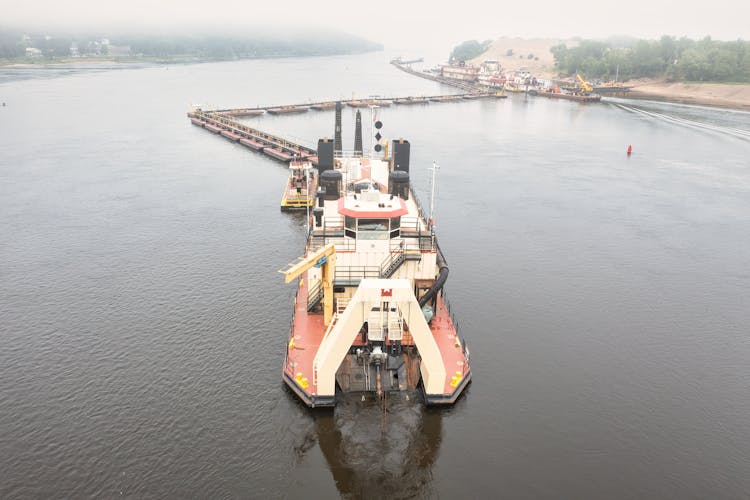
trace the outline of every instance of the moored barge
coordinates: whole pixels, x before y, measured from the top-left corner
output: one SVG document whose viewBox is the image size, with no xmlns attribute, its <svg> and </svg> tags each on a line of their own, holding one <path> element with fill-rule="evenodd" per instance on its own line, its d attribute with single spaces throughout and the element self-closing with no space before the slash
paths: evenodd
<svg viewBox="0 0 750 500">
<path fill-rule="evenodd" d="M 284 106 L 273 108 L 267 108 L 266 112 L 273 115 L 280 114 L 288 114 L 308 112 L 309 108 L 308 106 L 290 105 L 288 106 Z"/>
<path fill-rule="evenodd" d="M 530 91 L 530 94 L 540 96 L 556 99 L 570 100 L 580 102 L 597 102 L 601 101 L 601 95 L 590 93 L 581 93 L 550 90 L 544 90 L 542 91 Z"/>
<path fill-rule="evenodd" d="M 387 107 L 391 105 L 392 101 L 385 99 L 365 99 L 363 100 L 355 100 L 347 101 L 346 104 L 351 107 L 356 108 L 363 108 L 375 106 L 382 107 Z"/>
<path fill-rule="evenodd" d="M 285 186 L 280 205 L 281 211 L 298 210 L 307 210 L 312 208 L 314 203 L 317 184 L 317 170 L 313 168 L 312 162 L 308 160 L 301 161 L 291 161 L 289 167 L 290 171 L 288 180 Z"/>
</svg>

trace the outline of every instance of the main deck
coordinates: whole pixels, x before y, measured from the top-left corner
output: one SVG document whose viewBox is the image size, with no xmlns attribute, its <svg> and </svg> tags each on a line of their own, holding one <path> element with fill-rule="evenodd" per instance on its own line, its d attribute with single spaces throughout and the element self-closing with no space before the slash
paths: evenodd
<svg viewBox="0 0 750 500">
<path fill-rule="evenodd" d="M 284 382 L 309 406 L 316 408 L 335 405 L 335 398 L 330 396 L 320 396 L 314 371 L 314 359 L 322 343 L 327 330 L 323 322 L 323 315 L 308 312 L 307 307 L 309 297 L 308 280 L 302 278 L 295 299 L 294 315 L 290 331 L 290 337 L 287 347 L 283 373 Z M 430 332 L 438 347 L 446 372 L 443 382 L 443 391 L 439 394 L 426 394 L 427 404 L 453 404 L 471 380 L 471 373 L 466 347 L 459 335 L 448 305 L 441 293 L 437 299 L 435 314 L 430 323 Z M 410 389 L 414 389 L 418 382 L 418 366 L 407 368 L 411 379 L 406 382 Z M 416 344 L 410 334 L 406 331 L 401 342 L 402 347 L 416 348 Z M 354 348 L 367 346 L 360 335 L 352 344 Z M 375 391 L 373 382 L 364 392 Z M 390 347 L 391 343 L 386 340 L 386 346 Z"/>
</svg>

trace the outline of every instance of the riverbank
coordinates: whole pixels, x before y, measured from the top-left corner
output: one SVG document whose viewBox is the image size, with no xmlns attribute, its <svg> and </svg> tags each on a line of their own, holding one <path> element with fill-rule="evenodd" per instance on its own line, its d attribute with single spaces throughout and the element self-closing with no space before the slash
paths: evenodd
<svg viewBox="0 0 750 500">
<path fill-rule="evenodd" d="M 693 82 L 666 82 L 662 80 L 646 79 L 630 80 L 625 84 L 633 86 L 627 97 L 658 100 L 745 110 L 750 110 L 750 84 L 699 83 Z"/>
<path fill-rule="evenodd" d="M 650 79 L 627 80 L 624 84 L 633 86 L 629 97 L 747 110 L 750 110 L 750 84 L 736 84 L 689 82 L 667 82 L 662 79 Z M 538 78 L 548 80 L 556 80 L 559 76 L 551 49 L 554 45 L 564 44 L 569 47 L 574 47 L 579 43 L 574 40 L 552 39 L 528 39 L 508 37 L 502 37 L 492 42 L 487 51 L 468 62 L 479 66 L 484 60 L 491 59 L 497 60 L 505 70 L 525 68 Z"/>
<path fill-rule="evenodd" d="M 100 56 L 98 57 L 82 57 L 78 58 L 68 57 L 54 58 L 50 59 L 42 58 L 35 59 L 27 58 L 0 59 L 0 68 L 57 68 L 100 65 L 107 64 L 121 64 L 125 65 L 142 64 L 150 65 L 155 64 L 183 64 L 207 62 L 226 59 L 201 58 L 192 56 L 176 56 L 168 57 L 146 56 Z"/>
</svg>

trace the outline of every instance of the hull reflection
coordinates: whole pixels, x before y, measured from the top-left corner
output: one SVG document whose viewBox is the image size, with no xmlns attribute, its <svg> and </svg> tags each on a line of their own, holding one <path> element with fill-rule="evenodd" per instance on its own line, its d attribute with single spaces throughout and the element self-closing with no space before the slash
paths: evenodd
<svg viewBox="0 0 750 500">
<path fill-rule="evenodd" d="M 425 408 L 418 393 L 396 393 L 389 396 L 384 413 L 382 401 L 371 397 L 362 402 L 361 396 L 352 394 L 342 399 L 332 411 L 323 413 L 316 412 L 313 416 L 318 443 L 340 494 L 345 498 L 408 498 L 429 496 L 432 480 L 432 467 L 438 455 L 442 437 L 442 410 Z"/>
</svg>

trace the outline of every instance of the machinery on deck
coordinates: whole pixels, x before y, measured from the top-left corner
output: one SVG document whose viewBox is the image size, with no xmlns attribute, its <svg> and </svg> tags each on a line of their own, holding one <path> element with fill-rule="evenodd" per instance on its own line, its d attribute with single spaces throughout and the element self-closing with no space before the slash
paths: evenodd
<svg viewBox="0 0 750 500">
<path fill-rule="evenodd" d="M 593 87 L 578 74 L 576 74 L 576 78 L 578 82 L 578 88 L 581 93 L 585 94 L 589 94 L 593 91 Z"/>
</svg>

